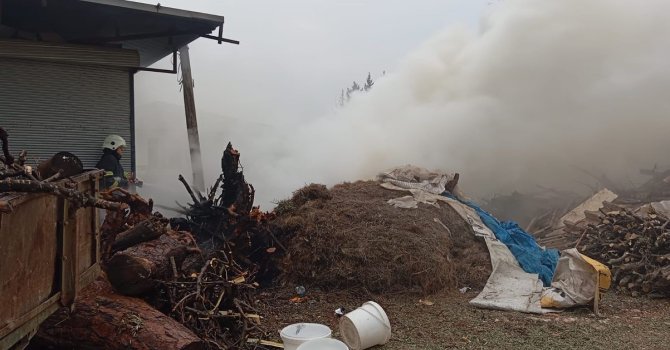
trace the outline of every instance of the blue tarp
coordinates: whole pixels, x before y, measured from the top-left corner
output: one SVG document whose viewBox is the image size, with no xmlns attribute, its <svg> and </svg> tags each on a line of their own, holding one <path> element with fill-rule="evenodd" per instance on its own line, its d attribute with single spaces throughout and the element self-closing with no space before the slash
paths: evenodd
<svg viewBox="0 0 670 350">
<path fill-rule="evenodd" d="M 481 208 L 473 202 L 465 201 L 455 198 L 446 191 L 443 195 L 456 199 L 474 209 L 479 215 L 483 223 L 495 234 L 496 238 L 505 244 L 516 258 L 519 264 L 525 272 L 538 274 L 545 287 L 550 285 L 558 262 L 559 254 L 557 249 L 544 249 L 538 245 L 533 237 L 512 221 L 508 221 L 500 222 L 492 215 Z"/>
</svg>

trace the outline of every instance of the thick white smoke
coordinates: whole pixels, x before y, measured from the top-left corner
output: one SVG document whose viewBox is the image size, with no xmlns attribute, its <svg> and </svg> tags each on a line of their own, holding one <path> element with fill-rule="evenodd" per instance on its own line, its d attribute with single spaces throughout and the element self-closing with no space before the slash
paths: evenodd
<svg viewBox="0 0 670 350">
<path fill-rule="evenodd" d="M 666 18 L 670 10 L 670 2 L 662 0 L 631 1 L 627 0 L 554 1 L 508 0 L 496 4 L 483 16 L 478 33 L 462 27 L 450 27 L 421 46 L 393 71 L 380 79 L 369 93 L 358 95 L 342 109 L 302 125 L 272 126 L 269 132 L 240 147 L 247 170 L 247 178 L 256 185 L 259 201 L 266 209 L 270 201 L 288 196 L 290 192 L 309 182 L 333 183 L 371 177 L 384 168 L 408 163 L 460 172 L 463 189 L 475 197 L 541 185 L 576 188 L 585 180 L 578 167 L 619 179 L 635 176 L 640 167 L 667 166 L 666 152 L 670 147 L 668 113 L 670 109 L 670 22 Z M 224 149 L 217 145 L 213 155 Z M 211 162 L 204 151 L 204 163 Z"/>
</svg>

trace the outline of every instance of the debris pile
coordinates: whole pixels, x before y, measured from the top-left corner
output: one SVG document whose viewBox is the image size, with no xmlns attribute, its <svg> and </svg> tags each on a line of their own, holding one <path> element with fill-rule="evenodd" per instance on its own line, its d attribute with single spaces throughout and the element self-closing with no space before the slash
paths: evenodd
<svg viewBox="0 0 670 350">
<path fill-rule="evenodd" d="M 253 282 L 254 276 L 237 264 L 232 258 L 230 254 L 224 251 L 218 251 L 201 266 L 198 272 L 187 274 L 182 273 L 175 280 L 163 282 L 163 289 L 167 296 L 163 307 L 164 311 L 204 339 L 211 349 L 242 348 L 250 335 L 265 335 L 265 331 L 260 328 L 261 317 L 252 305 L 255 301 L 254 296 L 257 283 Z M 192 271 L 201 264 L 193 264 L 184 268 Z"/>
<path fill-rule="evenodd" d="M 578 243 L 578 247 L 584 254 L 608 264 L 612 271 L 614 284 L 621 290 L 627 291 L 633 295 L 648 294 L 670 297 L 670 229 L 668 225 L 670 221 L 666 216 L 651 209 L 646 214 L 636 213 L 626 208 L 609 205 L 606 210 L 600 209 L 598 224 L 588 224 L 583 233 L 583 239 Z"/>
<path fill-rule="evenodd" d="M 550 220 L 544 224 L 547 225 L 533 231 L 533 232 L 539 244 L 543 245 L 561 250 L 575 248 L 587 225 L 599 223 L 600 209 L 613 207 L 612 201 L 618 199 L 618 195 L 607 189 L 602 189 L 591 196 L 570 210 L 568 210 L 552 215 Z"/>
<path fill-rule="evenodd" d="M 187 221 L 185 225 L 194 234 L 199 246 L 207 251 L 216 251 L 221 250 L 230 251 L 234 260 L 263 282 L 269 282 L 278 274 L 277 266 L 280 254 L 287 250 L 281 240 L 285 237 L 278 237 L 269 228 L 269 222 L 275 218 L 275 214 L 262 212 L 259 207 L 253 207 L 255 190 L 252 185 L 246 182 L 240 164 L 240 153 L 229 143 L 224 152 L 221 163 L 222 173 L 206 197 L 197 191 L 193 191 L 183 177 L 179 178 L 189 194 L 193 202 L 185 210 Z M 221 193 L 217 196 L 219 188 Z"/>
<path fill-rule="evenodd" d="M 639 208 L 649 205 L 650 203 L 670 199 L 670 171 L 658 171 L 656 165 L 652 170 L 640 169 L 641 174 L 652 177 L 638 186 L 622 186 L 612 181 L 606 175 L 596 176 L 585 171 L 583 172 L 597 180 L 597 184 L 591 197 L 587 198 L 578 206 L 558 211 L 548 211 L 532 219 L 528 231 L 533 233 L 540 244 L 548 247 L 561 249 L 574 248 L 586 228 L 587 224 L 600 224 L 600 213 L 599 209 L 603 208 L 610 211 L 614 211 L 624 208 L 636 213 Z"/>
<path fill-rule="evenodd" d="M 668 172 L 659 173 L 655 171 L 645 171 L 653 178 L 640 186 L 632 189 L 620 189 L 616 193 L 607 189 L 602 189 L 587 199 L 578 206 L 553 221 L 549 229 L 541 229 L 534 232 L 539 244 L 561 249 L 576 248 L 581 252 L 607 265 L 613 273 L 613 282 L 615 287 L 635 296 L 639 295 L 670 296 L 670 236 L 668 212 L 664 206 L 666 202 L 650 202 L 668 198 L 670 186 L 667 182 Z M 601 181 L 612 186 L 616 186 L 604 176 Z"/>
<path fill-rule="evenodd" d="M 187 220 L 170 220 L 153 211 L 153 202 L 119 188 L 100 193 L 104 200 L 123 205 L 128 211 L 107 212 L 101 231 L 101 263 L 106 275 L 83 292 L 76 302 L 73 314 L 56 316 L 42 328 L 38 335 L 39 343 L 50 345 L 101 348 L 154 349 L 164 348 L 177 349 L 244 349 L 249 338 L 265 338 L 267 334 L 260 326 L 260 317 L 254 307 L 256 288 L 260 285 L 254 281 L 264 263 L 270 261 L 274 245 L 269 229 L 263 229 L 271 216 L 253 207 L 253 187 L 245 182 L 239 167 L 239 153 L 229 144 L 223 158 L 223 173 L 206 198 L 200 193 L 191 189 L 184 179 L 179 177 L 194 201 L 188 210 Z M 86 325 L 97 325 L 100 318 L 111 315 L 118 319 L 109 326 L 99 328 L 104 331 L 114 326 L 121 335 L 104 341 L 98 330 L 85 332 Z M 170 316 L 166 322 L 169 333 L 152 327 L 157 314 Z M 177 335 L 185 341 L 174 341 Z M 153 336 L 146 332 L 157 332 Z"/>
<path fill-rule="evenodd" d="M 340 289 L 363 288 L 375 292 L 412 288 L 417 287 L 428 293 L 448 287 L 453 288 L 467 286 L 477 288 L 484 285 L 491 271 L 489 254 L 483 241 L 476 238 L 470 226 L 448 205 L 437 206 L 420 203 L 418 209 L 406 210 L 389 205 L 386 201 L 398 197 L 398 192 L 382 188 L 378 181 L 361 181 L 353 183 L 338 184 L 328 191 L 325 186 L 312 184 L 295 192 L 292 198 L 279 202 L 275 211 L 278 217 L 271 225 L 277 237 L 288 237 L 287 250 L 281 265 L 284 279 L 298 284 L 316 286 L 326 289 Z"/>
</svg>

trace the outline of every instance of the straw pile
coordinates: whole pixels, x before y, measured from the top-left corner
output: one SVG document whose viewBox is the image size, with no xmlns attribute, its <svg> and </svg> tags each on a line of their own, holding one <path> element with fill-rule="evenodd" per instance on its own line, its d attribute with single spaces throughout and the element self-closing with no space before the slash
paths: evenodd
<svg viewBox="0 0 670 350">
<path fill-rule="evenodd" d="M 384 189 L 374 180 L 336 185 L 329 191 L 325 186 L 312 184 L 295 192 L 292 198 L 281 202 L 275 211 L 278 216 L 273 228 L 278 237 L 290 237 L 281 267 L 284 279 L 294 283 L 330 289 L 365 288 L 372 292 L 418 288 L 427 293 L 447 288 L 468 286 L 477 288 L 483 286 L 490 273 L 490 261 L 485 244 L 474 236 L 470 227 L 452 208 L 445 204 L 438 208 L 433 206 L 421 204 L 418 209 L 400 209 L 387 204 L 387 200 L 405 195 L 401 192 Z"/>
</svg>

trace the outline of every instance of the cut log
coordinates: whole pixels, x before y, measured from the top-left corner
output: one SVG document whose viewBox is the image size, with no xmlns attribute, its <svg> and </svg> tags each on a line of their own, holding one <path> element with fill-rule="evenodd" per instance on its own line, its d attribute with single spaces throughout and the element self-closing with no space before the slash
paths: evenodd
<svg viewBox="0 0 670 350">
<path fill-rule="evenodd" d="M 170 231 L 166 234 L 162 235 L 157 239 L 139 244 L 114 254 L 106 265 L 109 280 L 116 291 L 122 294 L 134 296 L 143 294 L 156 286 L 158 281 L 171 279 L 173 274 L 171 258 L 175 260 L 176 265 L 180 266 L 187 255 L 198 251 L 192 238 L 189 234 Z"/>
<path fill-rule="evenodd" d="M 144 242 L 156 239 L 166 232 L 166 225 L 157 218 L 153 217 L 141 222 L 130 229 L 117 235 L 115 241 L 112 245 L 112 250 L 114 252 L 123 250 Z"/>
<path fill-rule="evenodd" d="M 30 349 L 45 349 L 52 347 L 67 349 L 128 350 L 146 350 L 163 349 L 196 350 L 205 349 L 205 343 L 191 331 L 173 319 L 159 312 L 142 300 L 115 294 L 106 280 L 99 279 L 81 291 L 74 304 L 74 312 L 69 312 L 65 307 L 45 321 L 40 328 L 35 338 L 31 342 Z"/>
</svg>

